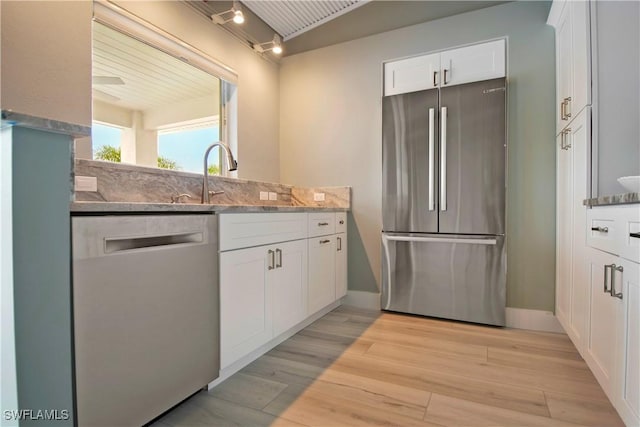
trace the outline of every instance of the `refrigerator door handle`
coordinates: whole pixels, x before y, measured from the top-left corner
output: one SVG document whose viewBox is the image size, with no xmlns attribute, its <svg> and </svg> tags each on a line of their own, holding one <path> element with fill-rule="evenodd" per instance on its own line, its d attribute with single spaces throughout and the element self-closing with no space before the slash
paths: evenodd
<svg viewBox="0 0 640 427">
<path fill-rule="evenodd" d="M 446 161 L 447 155 L 446 151 L 447 145 L 447 107 L 441 107 L 441 118 L 440 141 L 441 145 L 440 150 L 440 211 L 446 211 L 447 207 L 447 197 L 446 168 Z"/>
<path fill-rule="evenodd" d="M 434 195 L 435 185 L 435 138 L 435 109 L 430 107 L 429 112 L 429 132 L 428 141 L 429 163 L 429 172 L 428 195 L 428 211 L 435 211 L 435 199 Z"/>
<path fill-rule="evenodd" d="M 465 244 L 488 245 L 496 245 L 498 241 L 494 238 L 457 238 L 435 237 L 402 236 L 387 235 L 383 235 L 384 244 L 387 241 L 397 241 L 412 242 L 425 243 L 429 242 L 440 243 L 458 243 Z"/>
</svg>

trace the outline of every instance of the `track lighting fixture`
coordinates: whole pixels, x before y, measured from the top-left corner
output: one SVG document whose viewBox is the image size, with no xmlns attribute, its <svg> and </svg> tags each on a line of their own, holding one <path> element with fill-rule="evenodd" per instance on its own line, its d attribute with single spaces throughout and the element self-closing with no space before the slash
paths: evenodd
<svg viewBox="0 0 640 427">
<path fill-rule="evenodd" d="M 273 53 L 278 55 L 283 52 L 281 36 L 275 33 L 272 41 L 267 42 L 253 45 L 253 48 L 256 52 L 261 53 L 271 50 Z"/>
<path fill-rule="evenodd" d="M 233 5 L 231 9 L 226 11 L 211 15 L 211 18 L 213 22 L 219 25 L 222 25 L 231 21 L 237 24 L 242 24 L 244 21 L 244 15 L 239 1 L 233 1 Z M 227 14 L 227 18 L 223 17 Z"/>
</svg>

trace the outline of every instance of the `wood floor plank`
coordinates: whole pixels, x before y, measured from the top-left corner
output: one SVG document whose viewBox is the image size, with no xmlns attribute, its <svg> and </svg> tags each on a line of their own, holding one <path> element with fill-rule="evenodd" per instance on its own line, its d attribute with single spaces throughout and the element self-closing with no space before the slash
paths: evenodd
<svg viewBox="0 0 640 427">
<path fill-rule="evenodd" d="M 394 332 L 382 331 L 372 328 L 364 333 L 360 339 L 374 343 L 381 342 L 419 348 L 423 351 L 427 351 L 440 356 L 483 361 L 486 361 L 487 355 L 487 347 L 483 345 L 479 345 L 444 339 L 412 335 Z"/>
<path fill-rule="evenodd" d="M 561 358 L 544 355 L 530 353 L 525 351 L 490 347 L 487 355 L 488 361 L 494 364 L 526 369 L 532 369 L 546 374 L 550 374 L 573 377 L 592 377 L 591 371 L 583 360 Z"/>
<path fill-rule="evenodd" d="M 562 376 L 529 369 L 494 364 L 490 362 L 464 361 L 458 359 L 438 357 L 427 351 L 383 343 L 374 343 L 364 356 L 373 357 L 402 363 L 419 368 L 444 372 L 451 372 L 464 377 L 516 386 L 524 384 L 530 388 L 540 390 L 556 390 L 566 393 L 587 398 L 598 398 L 602 392 L 599 385 L 593 376 L 588 373 L 571 376 Z"/>
<path fill-rule="evenodd" d="M 287 384 L 281 383 L 241 372 L 239 372 L 209 392 L 210 396 L 232 402 L 247 407 L 261 410 L 280 393 L 287 388 Z"/>
<path fill-rule="evenodd" d="M 423 426 L 439 427 L 439 425 L 391 412 L 384 408 L 357 403 L 352 400 L 347 400 L 334 395 L 323 393 L 311 387 L 299 396 L 294 402 L 278 415 L 290 420 L 314 426 Z"/>
<path fill-rule="evenodd" d="M 350 426 L 372 425 L 401 426 L 421 425 L 495 427 L 546 426 L 558 427 L 589 426 L 622 426 L 622 422 L 567 336 L 491 327 L 341 306 L 247 366 L 208 393 L 202 392 L 185 401 L 155 423 L 158 427 L 259 425 Z"/>
<path fill-rule="evenodd" d="M 542 391 L 521 387 L 496 383 L 454 375 L 441 371 L 432 371 L 401 363 L 371 357 L 348 354 L 343 356 L 332 365 L 331 369 L 339 371 L 423 390 L 495 406 L 543 416 L 549 416 L 544 397 Z"/>
<path fill-rule="evenodd" d="M 533 415 L 506 409 L 498 408 L 434 393 L 432 396 L 424 418 L 425 420 L 453 427 L 492 427 L 496 426 L 527 427 L 576 427 L 576 424 L 552 419 L 548 417 Z"/>
<path fill-rule="evenodd" d="M 549 334 L 549 342 L 545 341 L 545 337 L 524 330 L 525 336 L 514 334 L 512 330 L 472 325 L 458 325 L 454 328 L 445 326 L 446 322 L 411 317 L 400 320 L 397 314 L 392 320 L 385 315 L 379 319 L 368 329 L 367 334 L 376 331 L 383 331 L 395 334 L 403 334 L 416 337 L 433 338 L 490 347 L 513 349 L 548 355 L 575 359 L 580 361 L 581 357 L 574 346 L 564 338 L 555 337 L 562 334 Z M 498 333 L 502 331 L 503 335 Z"/>
<path fill-rule="evenodd" d="M 604 394 L 600 400 L 586 400 L 569 395 L 565 395 L 557 392 L 545 392 L 547 403 L 552 418 L 589 426 L 625 427 L 623 422 Z"/>
</svg>

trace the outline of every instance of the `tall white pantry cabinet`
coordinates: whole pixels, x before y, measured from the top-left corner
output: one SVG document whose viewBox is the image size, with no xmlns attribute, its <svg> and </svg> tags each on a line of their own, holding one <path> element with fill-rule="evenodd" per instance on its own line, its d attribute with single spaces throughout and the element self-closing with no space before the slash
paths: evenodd
<svg viewBox="0 0 640 427">
<path fill-rule="evenodd" d="M 640 229 L 640 204 L 589 208 L 582 203 L 592 195 L 594 156 L 598 156 L 593 143 L 593 129 L 597 124 L 597 116 L 592 115 L 592 95 L 595 90 L 594 49 L 596 34 L 594 2 L 586 0 L 563 1 L 554 0 L 549 14 L 548 23 L 556 29 L 556 145 L 557 177 L 556 316 L 627 426 L 640 426 L 640 238 L 634 237 Z"/>
</svg>

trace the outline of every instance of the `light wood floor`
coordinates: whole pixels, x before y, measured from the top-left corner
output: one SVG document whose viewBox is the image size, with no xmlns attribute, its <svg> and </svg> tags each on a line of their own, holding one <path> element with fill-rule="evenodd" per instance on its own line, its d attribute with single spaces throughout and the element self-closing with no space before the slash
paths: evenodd
<svg viewBox="0 0 640 427">
<path fill-rule="evenodd" d="M 397 426 L 624 426 L 622 422 L 577 351 L 566 335 L 487 327 L 395 314 L 367 311 L 344 306 L 338 308 L 252 363 L 211 391 L 198 393 L 155 422 L 154 427 L 179 426 L 277 425 L 294 426 L 388 425 Z"/>
</svg>

